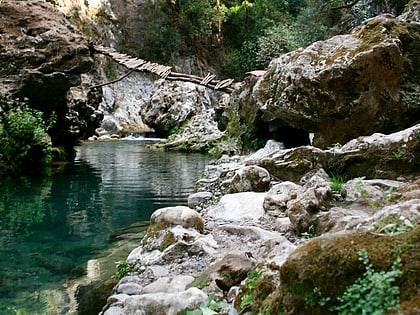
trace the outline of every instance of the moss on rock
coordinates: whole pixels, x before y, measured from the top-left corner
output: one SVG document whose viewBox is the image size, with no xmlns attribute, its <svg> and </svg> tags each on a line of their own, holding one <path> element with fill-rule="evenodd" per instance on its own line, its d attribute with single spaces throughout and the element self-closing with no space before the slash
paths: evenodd
<svg viewBox="0 0 420 315">
<path fill-rule="evenodd" d="M 293 253 L 289 257 L 280 270 L 279 277 L 280 287 L 267 296 L 260 304 L 259 311 L 267 311 L 271 314 L 282 312 L 286 314 L 303 314 L 307 315 L 334 314 L 328 309 L 337 302 L 337 297 L 342 295 L 347 287 L 364 274 L 365 269 L 363 263 L 358 260 L 358 251 L 365 248 L 375 270 L 390 270 L 392 264 L 397 257 L 401 257 L 403 275 L 395 282 L 400 288 L 400 299 L 403 310 L 408 314 L 419 309 L 420 283 L 420 271 L 418 267 L 420 252 L 420 226 L 410 232 L 403 235 L 392 237 L 363 232 L 357 232 L 349 234 L 329 235 L 314 239 L 301 246 Z M 321 307 L 318 302 L 322 297 L 331 297 L 330 301 Z M 308 303 L 311 299 L 315 303 Z"/>
</svg>

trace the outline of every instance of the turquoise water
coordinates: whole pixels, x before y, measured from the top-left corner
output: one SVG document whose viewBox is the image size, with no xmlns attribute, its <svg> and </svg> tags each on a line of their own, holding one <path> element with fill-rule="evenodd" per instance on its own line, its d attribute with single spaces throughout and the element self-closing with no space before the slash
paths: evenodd
<svg viewBox="0 0 420 315">
<path fill-rule="evenodd" d="M 185 205 L 187 196 L 193 191 L 194 184 L 199 177 L 208 161 L 208 156 L 196 154 L 186 154 L 148 149 L 145 141 L 115 141 L 90 143 L 77 147 L 76 161 L 51 177 L 31 177 L 16 179 L 0 178 L 0 314 L 57 314 L 66 312 L 66 297 L 62 290 L 63 282 L 74 274 L 78 267 L 107 247 L 111 231 L 139 221 L 149 220 L 151 213 L 158 208 L 175 205 Z"/>
</svg>

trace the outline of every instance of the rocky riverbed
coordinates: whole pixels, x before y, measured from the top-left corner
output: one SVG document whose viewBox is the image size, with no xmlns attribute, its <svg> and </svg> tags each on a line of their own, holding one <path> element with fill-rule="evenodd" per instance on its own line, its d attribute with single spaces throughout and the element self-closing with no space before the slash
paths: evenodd
<svg viewBox="0 0 420 315">
<path fill-rule="evenodd" d="M 269 141 L 264 148 L 249 156 L 224 156 L 208 165 L 202 178 L 197 181 L 196 192 L 189 197 L 188 205 L 158 209 L 153 213 L 148 231 L 137 248 L 130 253 L 126 262 L 131 271 L 118 282 L 101 313 L 105 315 L 128 314 L 178 314 L 186 308 L 195 309 L 211 294 L 215 293 L 214 300 L 227 302 L 218 313 L 226 314 L 234 308 L 240 313 L 285 314 L 333 314 L 327 306 L 308 303 L 308 298 L 315 299 L 317 290 L 334 298 L 342 294 L 346 286 L 363 274 L 363 269 L 358 262 L 358 251 L 365 248 L 373 265 L 382 270 L 388 270 L 395 259 L 401 259 L 403 274 L 397 282 L 401 289 L 400 300 L 403 314 L 414 314 L 419 311 L 419 267 L 420 178 L 419 174 L 420 124 L 390 135 L 379 134 L 355 139 L 342 146 L 324 150 L 308 146 L 285 150 L 280 142 Z M 250 272 L 257 270 L 258 278 L 250 290 Z M 244 299 L 250 294 L 251 302 L 245 304 Z M 400 172 L 399 165 L 404 165 L 405 172 Z"/>
</svg>

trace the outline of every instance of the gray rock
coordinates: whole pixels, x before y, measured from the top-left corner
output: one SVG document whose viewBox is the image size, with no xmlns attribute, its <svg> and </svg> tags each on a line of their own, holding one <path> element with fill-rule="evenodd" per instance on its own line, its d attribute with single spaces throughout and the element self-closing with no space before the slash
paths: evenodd
<svg viewBox="0 0 420 315">
<path fill-rule="evenodd" d="M 117 288 L 117 293 L 121 294 L 132 295 L 140 294 L 142 292 L 143 288 L 141 285 L 134 283 L 131 282 L 127 283 L 119 284 Z"/>
<path fill-rule="evenodd" d="M 248 160 L 257 160 L 262 158 L 275 151 L 286 149 L 283 143 L 273 140 L 268 140 L 265 145 L 264 148 L 260 149 L 245 159 Z"/>
<path fill-rule="evenodd" d="M 361 223 L 369 217 L 368 213 L 362 210 L 354 209 L 348 209 L 340 207 L 333 207 L 327 212 L 322 212 L 318 214 L 315 221 L 317 228 L 317 234 L 323 234 L 329 232 L 331 233 L 349 230 L 352 230 L 358 227 L 361 227 Z"/>
<path fill-rule="evenodd" d="M 294 183 L 289 181 L 285 181 L 274 186 L 269 190 L 265 196 L 264 201 L 264 209 L 267 211 L 271 211 L 276 210 L 285 211 L 287 207 L 288 202 L 292 200 L 297 198 L 297 196 L 303 192 L 303 187 Z"/>
<path fill-rule="evenodd" d="M 365 221 L 364 224 L 369 226 L 370 229 L 379 232 L 383 232 L 385 227 L 386 226 L 391 227 L 390 225 L 394 224 L 396 229 L 403 228 L 403 224 L 411 229 L 412 227 L 420 222 L 420 199 L 413 199 L 411 200 L 403 201 L 399 203 L 386 206 L 380 210 L 376 212 L 373 216 Z"/>
<path fill-rule="evenodd" d="M 260 217 L 264 215 L 264 210 L 263 205 L 265 193 L 249 192 L 242 192 L 240 193 L 224 195 L 216 206 L 211 207 L 208 212 L 209 215 L 216 219 L 233 220 L 240 220 L 246 218 L 258 219 Z"/>
<path fill-rule="evenodd" d="M 194 277 L 190 276 L 182 275 L 176 275 L 171 281 L 167 290 L 168 293 L 177 293 L 182 292 L 186 290 L 188 285 L 194 280 Z"/>
<path fill-rule="evenodd" d="M 330 201 L 332 197 L 332 193 L 330 188 L 324 187 L 313 187 L 306 190 L 290 203 L 290 205 L 286 212 L 295 230 L 299 233 L 308 232 L 314 224 L 314 214 L 322 210 L 326 210 Z"/>
<path fill-rule="evenodd" d="M 124 315 L 125 313 L 123 311 L 122 307 L 118 306 L 112 306 L 108 308 L 102 313 L 101 311 L 101 314 L 106 315 Z"/>
<path fill-rule="evenodd" d="M 229 192 L 232 193 L 245 192 L 249 191 L 260 192 L 266 191 L 269 189 L 270 181 L 270 176 L 269 172 L 265 169 L 261 167 L 253 165 L 255 166 L 245 166 L 239 169 L 236 173 L 231 180 L 229 184 Z"/>
<path fill-rule="evenodd" d="M 169 225 L 180 225 L 186 228 L 193 228 L 200 231 L 204 230 L 204 221 L 199 213 L 187 207 L 183 206 L 176 206 L 174 207 L 169 207 L 161 208 L 155 211 L 151 216 L 151 225 L 162 223 Z"/>
<path fill-rule="evenodd" d="M 107 303 L 117 305 L 115 304 L 121 305 L 123 304 L 125 300 L 130 296 L 127 294 L 119 293 L 121 294 L 116 294 L 112 295 L 107 299 Z"/>
<path fill-rule="evenodd" d="M 187 198 L 188 207 L 193 208 L 199 206 L 207 201 L 211 200 L 213 196 L 214 195 L 210 192 L 199 192 L 189 195 L 188 200 Z"/>
<path fill-rule="evenodd" d="M 148 285 L 143 288 L 142 294 L 147 294 L 163 292 L 167 292 L 167 291 L 169 287 L 169 283 L 171 282 L 171 278 L 169 277 L 160 277 L 155 281 Z"/>
<path fill-rule="evenodd" d="M 187 290 L 179 293 L 159 293 L 147 294 L 132 296 L 126 299 L 123 309 L 121 314 L 130 315 L 154 315 L 159 314 L 172 315 L 176 315 L 183 310 L 188 307 L 192 309 L 196 308 L 201 302 L 207 298 L 207 295 L 197 288 L 191 288 Z M 105 315 L 109 315 L 106 312 Z"/>
</svg>

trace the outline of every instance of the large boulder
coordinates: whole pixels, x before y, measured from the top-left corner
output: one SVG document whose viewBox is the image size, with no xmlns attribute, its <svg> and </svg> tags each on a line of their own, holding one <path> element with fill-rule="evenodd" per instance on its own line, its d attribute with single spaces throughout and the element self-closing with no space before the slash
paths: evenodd
<svg viewBox="0 0 420 315">
<path fill-rule="evenodd" d="M 82 82 L 81 75 L 89 71 L 93 64 L 88 43 L 84 37 L 78 33 L 66 19 L 64 15 L 47 2 L 39 0 L 19 1 L 7 1 L 0 1 L 0 29 L 2 30 L 0 38 L 0 90 L 0 98 L 11 95 L 22 99 L 26 98 L 30 106 L 45 113 L 48 118 L 54 111 L 57 116 L 57 123 L 51 132 L 53 144 L 59 146 L 70 147 L 79 139 L 86 135 L 87 130 L 94 130 L 88 125 L 97 124 L 102 118 L 101 114 L 94 111 L 99 99 L 92 91 L 90 95 L 93 103 L 88 106 L 83 98 L 73 95 L 69 96 L 71 87 L 79 86 Z M 76 98 L 70 101 L 68 97 Z"/>
<path fill-rule="evenodd" d="M 311 240 L 296 249 L 281 267 L 276 277 L 266 276 L 264 272 L 255 284 L 254 293 L 254 298 L 258 298 L 258 302 L 251 305 L 252 311 L 274 314 L 281 312 L 285 314 L 337 314 L 329 309 L 340 304 L 337 297 L 342 295 L 347 287 L 352 284 L 359 278 L 367 276 L 365 272 L 366 265 L 362 264 L 359 252 L 362 249 L 366 250 L 374 271 L 389 271 L 394 261 L 400 258 L 402 274 L 391 284 L 399 286 L 401 306 L 404 314 L 417 314 L 419 310 L 419 270 L 417 266 L 419 251 L 419 235 L 420 229 L 416 228 L 410 232 L 397 236 L 379 236 L 372 233 L 361 232 L 330 234 Z M 268 286 L 272 289 L 263 296 L 256 296 L 263 288 Z M 239 304 L 243 296 L 242 294 L 236 298 L 235 305 Z M 358 291 L 359 299 L 364 299 L 363 292 Z M 355 299 L 354 304 L 358 303 Z"/>
<path fill-rule="evenodd" d="M 187 82 L 172 82 L 163 80 L 159 80 L 155 84 L 151 92 L 150 98 L 148 102 L 142 110 L 141 115 L 144 122 L 153 128 L 161 135 L 168 135 L 179 129 L 185 122 L 206 108 L 212 107 L 212 100 L 208 91 L 205 87 L 195 84 Z"/>
<path fill-rule="evenodd" d="M 265 76 L 257 82 L 252 94 L 252 99 L 262 112 L 261 117 L 262 123 L 270 125 L 271 132 L 275 135 L 277 126 L 288 125 L 315 133 L 314 145 L 325 148 L 336 143 L 342 144 L 353 138 L 377 132 L 389 133 L 406 128 L 415 123 L 420 115 L 420 69 L 418 65 L 420 61 L 418 52 L 420 48 L 420 25 L 416 15 L 411 12 L 420 10 L 418 1 L 412 1 L 409 10 L 398 18 L 387 14 L 370 19 L 347 35 L 335 36 L 327 40 L 317 42 L 304 49 L 302 48 L 284 55 L 272 61 Z"/>
</svg>

